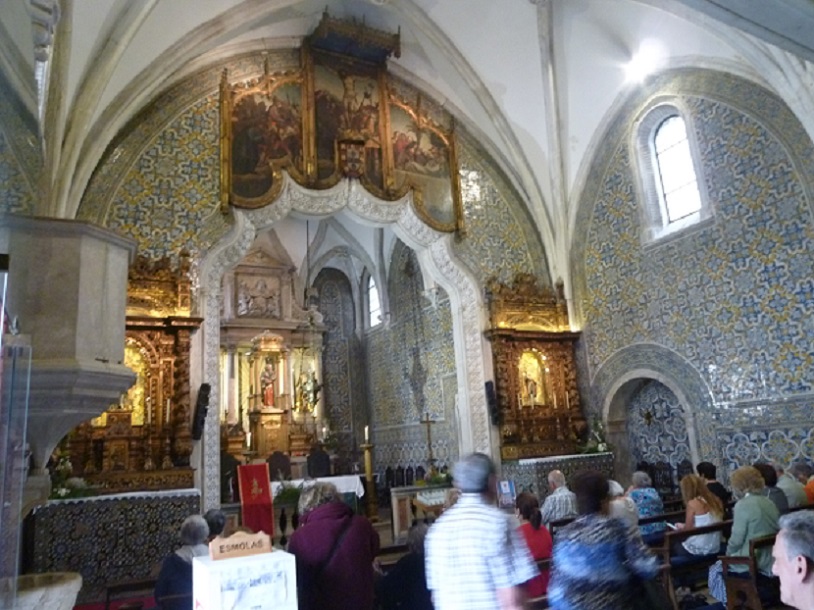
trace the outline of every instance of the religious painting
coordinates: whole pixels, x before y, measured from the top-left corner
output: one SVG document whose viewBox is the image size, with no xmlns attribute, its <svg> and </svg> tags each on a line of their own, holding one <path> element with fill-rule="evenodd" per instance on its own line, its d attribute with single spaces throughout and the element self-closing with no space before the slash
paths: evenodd
<svg viewBox="0 0 814 610">
<path fill-rule="evenodd" d="M 230 197 L 233 205 L 248 208 L 261 207 L 271 202 L 279 193 L 282 178 L 281 170 L 285 169 L 295 176 L 302 174 L 304 164 L 303 139 L 302 84 L 299 75 L 274 75 L 266 73 L 260 78 L 232 88 L 224 84 L 221 92 L 222 110 L 227 116 L 223 120 L 222 129 L 228 133 L 228 140 L 222 146 L 222 156 L 229 160 L 227 167 Z"/>
<path fill-rule="evenodd" d="M 221 209 L 225 214 L 231 206 L 253 209 L 271 204 L 282 192 L 283 170 L 297 183 L 308 188 L 328 189 L 344 178 L 358 180 L 365 189 L 377 198 L 394 202 L 412 191 L 414 208 L 419 217 L 436 231 L 463 231 L 463 214 L 452 118 L 439 104 L 426 100 L 412 87 L 388 76 L 386 60 L 395 51 L 398 57 L 399 35 L 380 32 L 356 22 L 332 19 L 325 14 L 316 31 L 303 43 L 300 69 L 271 73 L 267 57 L 263 76 L 230 86 L 225 70 L 221 82 Z"/>
<path fill-rule="evenodd" d="M 409 104 L 391 95 L 389 108 L 394 187 L 401 192 L 411 187 L 414 191 L 414 200 L 418 214 L 424 221 L 437 230 L 448 231 L 456 229 L 456 208 L 454 184 L 459 178 L 451 172 L 452 138 L 420 113 L 419 104 Z"/>
<path fill-rule="evenodd" d="M 375 190 L 383 189 L 382 126 L 379 79 L 376 69 L 365 70 L 364 66 L 333 60 L 330 66 L 323 64 L 317 55 L 314 66 L 314 101 L 316 136 L 317 172 L 318 183 L 326 185 L 337 181 L 344 175 L 348 177 L 357 177 Z M 343 156 L 364 164 L 350 164 L 351 172 L 346 174 L 341 167 L 337 166 L 338 157 Z"/>
</svg>

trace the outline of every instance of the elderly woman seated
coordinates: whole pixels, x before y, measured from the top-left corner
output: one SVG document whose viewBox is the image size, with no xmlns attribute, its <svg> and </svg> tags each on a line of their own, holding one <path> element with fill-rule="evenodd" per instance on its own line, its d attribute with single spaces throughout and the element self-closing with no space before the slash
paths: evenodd
<svg viewBox="0 0 814 610">
<path fill-rule="evenodd" d="M 164 559 L 155 587 L 155 598 L 161 610 L 192 610 L 192 561 L 193 557 L 208 555 L 207 541 L 209 534 L 209 528 L 205 519 L 199 515 L 192 515 L 183 521 L 180 531 L 180 538 L 182 546 Z"/>
<path fill-rule="evenodd" d="M 662 500 L 657 490 L 653 487 L 650 476 L 646 472 L 638 471 L 632 474 L 632 484 L 627 493 L 628 497 L 632 499 L 637 508 L 639 519 L 660 515 L 664 513 L 664 508 Z M 666 526 L 663 520 L 639 526 L 641 533 L 647 542 L 654 537 L 662 536 Z"/>
</svg>

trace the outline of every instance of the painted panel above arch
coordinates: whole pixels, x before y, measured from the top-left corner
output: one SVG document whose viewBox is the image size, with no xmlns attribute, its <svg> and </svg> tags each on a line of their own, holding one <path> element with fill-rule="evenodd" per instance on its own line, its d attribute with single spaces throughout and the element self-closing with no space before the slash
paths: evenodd
<svg viewBox="0 0 814 610">
<path fill-rule="evenodd" d="M 155 259 L 170 255 L 183 248 L 193 251 L 204 251 L 219 240 L 230 228 L 232 219 L 217 212 L 219 196 L 219 143 L 218 90 L 222 69 L 228 69 L 231 80 L 246 80 L 264 73 L 263 58 L 246 55 L 221 62 L 194 75 L 161 95 L 119 134 L 96 169 L 79 209 L 79 217 L 113 228 L 138 240 L 140 253 Z M 521 198 L 514 190 L 493 159 L 489 159 L 475 141 L 459 126 L 457 131 L 467 233 L 453 245 L 456 254 L 476 276 L 481 286 L 492 276 L 507 282 L 519 272 L 535 274 L 543 285 L 552 286 L 545 253 L 532 219 Z M 289 49 L 267 53 L 271 71 L 297 70 L 298 55 Z M 407 83 L 391 77 L 401 93 L 418 91 Z M 424 96 L 423 108 L 443 114 L 441 107 Z"/>
</svg>

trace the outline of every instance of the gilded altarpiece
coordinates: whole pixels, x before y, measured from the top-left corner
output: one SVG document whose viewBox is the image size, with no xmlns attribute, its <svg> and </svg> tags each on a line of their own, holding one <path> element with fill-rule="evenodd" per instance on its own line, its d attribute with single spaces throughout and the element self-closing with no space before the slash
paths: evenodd
<svg viewBox="0 0 814 610">
<path fill-rule="evenodd" d="M 106 494 L 126 491 L 189 488 L 194 486 L 193 469 L 189 466 L 192 449 L 191 416 L 190 351 L 192 333 L 199 327 L 201 319 L 190 317 L 190 286 L 188 258 L 182 255 L 180 262 L 138 260 L 131 269 L 129 276 L 126 327 L 125 362 L 136 374 L 136 381 L 120 400 L 100 416 L 79 426 L 70 436 L 70 452 L 75 474 L 83 476 L 88 483 Z"/>
<path fill-rule="evenodd" d="M 495 400 L 493 418 L 499 424 L 501 440 L 501 455 L 504 460 L 574 454 L 588 424 L 583 417 L 577 384 L 574 345 L 580 334 L 570 331 L 566 302 L 559 292 L 538 288 L 532 275 L 519 274 L 510 286 L 492 281 L 486 289 L 490 312 L 490 329 L 486 334 L 492 344 L 495 374 Z"/>
</svg>

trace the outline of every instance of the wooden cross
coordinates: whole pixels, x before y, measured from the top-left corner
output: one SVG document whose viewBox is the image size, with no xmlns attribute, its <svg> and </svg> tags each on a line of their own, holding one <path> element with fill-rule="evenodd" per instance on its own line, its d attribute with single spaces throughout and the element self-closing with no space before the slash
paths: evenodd
<svg viewBox="0 0 814 610">
<path fill-rule="evenodd" d="M 431 467 L 434 463 L 434 460 L 431 442 L 431 425 L 435 424 L 436 422 L 430 419 L 429 412 L 425 412 L 424 418 L 420 419 L 420 423 L 427 425 L 427 437 L 429 456 L 429 463 Z"/>
</svg>

